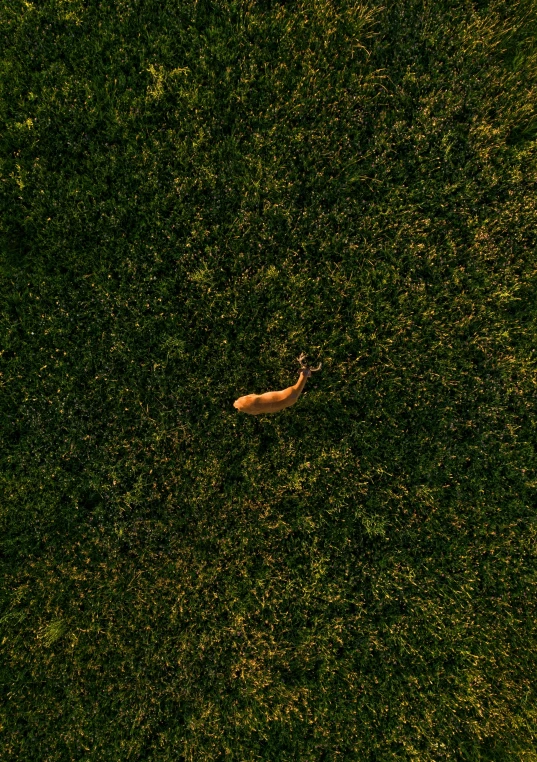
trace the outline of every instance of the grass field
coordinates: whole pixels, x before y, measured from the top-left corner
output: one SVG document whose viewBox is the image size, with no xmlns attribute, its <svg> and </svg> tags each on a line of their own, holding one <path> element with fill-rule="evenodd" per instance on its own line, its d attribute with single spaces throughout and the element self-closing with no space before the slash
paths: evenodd
<svg viewBox="0 0 537 762">
<path fill-rule="evenodd" d="M 0 11 L 1 413 L 0 757 L 3 761 L 326 762 L 537 761 L 536 342 L 537 334 L 537 7 L 531 2 L 297 0 L 279 1 L 125 0 L 3 0 Z M 285 387 L 296 382 L 301 351 L 322 364 L 295 407 L 258 419 L 236 412 L 231 403 L 240 395 Z"/>
</svg>

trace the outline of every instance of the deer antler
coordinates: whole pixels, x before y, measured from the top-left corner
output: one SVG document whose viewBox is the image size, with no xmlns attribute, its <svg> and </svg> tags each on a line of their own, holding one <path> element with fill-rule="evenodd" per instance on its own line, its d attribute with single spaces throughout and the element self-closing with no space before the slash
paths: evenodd
<svg viewBox="0 0 537 762">
<path fill-rule="evenodd" d="M 300 364 L 302 369 L 305 370 L 310 370 L 311 372 L 315 372 L 321 369 L 322 363 L 319 363 L 318 367 L 316 368 L 312 368 L 305 362 L 304 362 L 307 356 L 303 352 L 297 359 Z"/>
<path fill-rule="evenodd" d="M 302 353 L 297 359 L 300 364 L 301 368 L 306 369 L 308 366 L 304 361 L 306 358 L 307 357 L 305 353 Z"/>
</svg>

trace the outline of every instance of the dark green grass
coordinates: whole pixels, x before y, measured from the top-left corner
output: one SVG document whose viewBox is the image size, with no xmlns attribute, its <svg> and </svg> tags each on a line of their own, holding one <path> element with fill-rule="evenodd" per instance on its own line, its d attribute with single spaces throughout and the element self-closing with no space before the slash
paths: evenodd
<svg viewBox="0 0 537 762">
<path fill-rule="evenodd" d="M 26 2 L 4 0 L 0 12 L 1 280 L 1 660 L 0 756 L 3 760 L 208 761 L 536 760 L 536 229 L 536 13 L 532 3 L 403 1 L 365 6 L 344 2 Z M 251 419 L 231 406 L 237 395 L 284 387 L 296 381 L 300 351 L 323 364 L 296 406 L 278 415 Z"/>
</svg>

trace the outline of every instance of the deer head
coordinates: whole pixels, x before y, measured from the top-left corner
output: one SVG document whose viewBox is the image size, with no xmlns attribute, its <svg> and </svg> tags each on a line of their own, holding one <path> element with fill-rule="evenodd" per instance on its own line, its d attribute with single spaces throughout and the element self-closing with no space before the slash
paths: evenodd
<svg viewBox="0 0 537 762">
<path fill-rule="evenodd" d="M 312 368 L 305 362 L 306 356 L 303 352 L 297 359 L 300 364 L 302 372 L 303 370 L 305 374 L 308 378 L 311 374 L 311 373 L 320 370 L 322 363 L 319 363 L 318 367 Z"/>
</svg>

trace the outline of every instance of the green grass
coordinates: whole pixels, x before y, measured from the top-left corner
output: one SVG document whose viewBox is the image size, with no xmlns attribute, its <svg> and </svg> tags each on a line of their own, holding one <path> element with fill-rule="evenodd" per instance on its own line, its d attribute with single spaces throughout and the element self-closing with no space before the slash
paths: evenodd
<svg viewBox="0 0 537 762">
<path fill-rule="evenodd" d="M 537 760 L 536 439 L 537 22 L 532 2 L 316 1 L 271 2 L 4 0 L 0 11 L 1 465 L 0 757 L 7 762 L 78 760 L 332 762 Z M 323 364 L 296 405 L 278 415 L 254 418 L 238 414 L 231 402 L 242 394 L 280 388 L 296 382 L 301 351 Z"/>
</svg>

